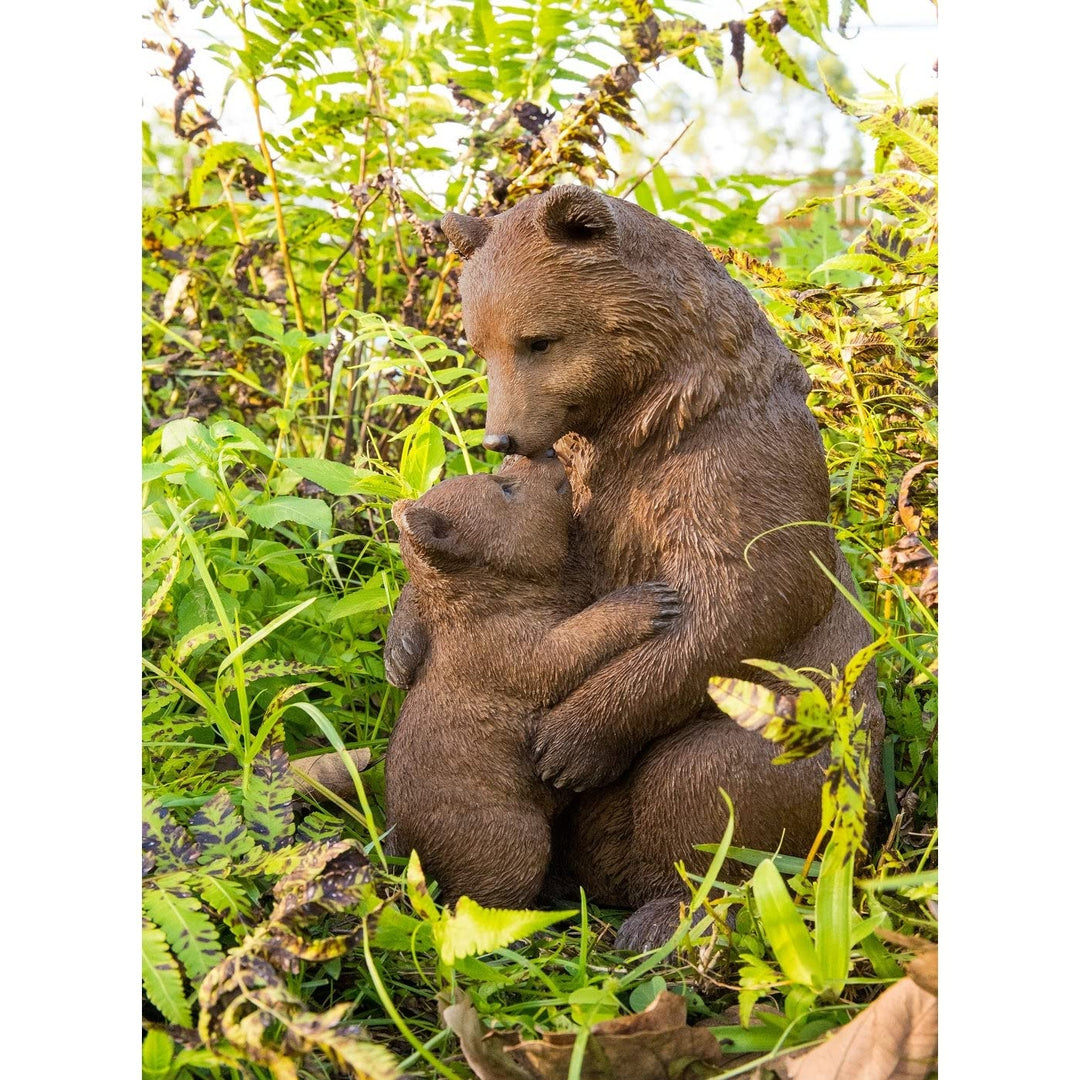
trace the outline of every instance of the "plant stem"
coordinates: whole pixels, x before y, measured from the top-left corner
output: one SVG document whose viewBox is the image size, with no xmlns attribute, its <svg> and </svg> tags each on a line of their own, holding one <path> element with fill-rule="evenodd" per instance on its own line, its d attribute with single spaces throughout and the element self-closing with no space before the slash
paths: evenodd
<svg viewBox="0 0 1080 1080">
<path fill-rule="evenodd" d="M 303 333 L 307 333 L 288 248 L 281 197 L 276 173 L 261 118 L 261 106 L 258 90 L 258 77 L 251 71 L 250 82 L 245 82 L 252 105 L 258 134 L 259 147 L 264 161 L 271 190 L 276 226 L 284 273 L 293 307 L 297 328 Z M 242 30 L 247 44 L 246 5 L 243 13 Z M 306 379 L 310 385 L 309 366 L 306 354 L 303 359 Z"/>
</svg>

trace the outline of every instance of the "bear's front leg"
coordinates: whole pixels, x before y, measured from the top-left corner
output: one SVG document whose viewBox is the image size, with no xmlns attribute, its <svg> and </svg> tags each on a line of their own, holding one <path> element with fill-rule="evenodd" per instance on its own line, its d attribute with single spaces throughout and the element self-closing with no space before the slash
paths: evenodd
<svg viewBox="0 0 1080 1080">
<path fill-rule="evenodd" d="M 590 676 L 562 702 L 542 714 L 534 744 L 538 776 L 557 787 L 580 791 L 604 785 L 619 777 L 646 742 L 679 726 L 703 700 L 710 664 L 699 653 L 704 635 L 685 612 L 669 633 L 651 639 L 620 654 Z"/>
<path fill-rule="evenodd" d="M 429 642 L 428 632 L 415 601 L 415 587 L 408 581 L 402 588 L 387 631 L 384 649 L 384 667 L 387 680 L 391 685 L 406 690 L 410 688 L 427 653 Z"/>
<path fill-rule="evenodd" d="M 550 707 L 563 699 L 606 662 L 650 637 L 668 630 L 677 620 L 682 609 L 679 594 L 662 582 L 656 581 L 627 587 L 605 595 L 585 609 L 563 620 L 541 636 L 531 647 L 518 649 L 513 667 L 498 671 L 499 684 L 535 706 Z"/>
</svg>

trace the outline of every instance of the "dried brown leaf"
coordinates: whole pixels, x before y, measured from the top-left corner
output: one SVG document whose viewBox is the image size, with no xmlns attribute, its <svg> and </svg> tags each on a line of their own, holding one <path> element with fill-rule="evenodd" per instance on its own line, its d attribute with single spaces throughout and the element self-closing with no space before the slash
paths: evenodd
<svg viewBox="0 0 1080 1080">
<path fill-rule="evenodd" d="M 936 997 L 938 993 L 938 956 L 937 949 L 933 948 L 918 955 L 906 966 L 907 975 L 922 989 Z"/>
<path fill-rule="evenodd" d="M 901 521 L 908 533 L 917 533 L 921 523 L 921 513 L 911 497 L 910 492 L 911 484 L 917 476 L 928 469 L 938 466 L 936 461 L 927 461 L 918 464 L 906 472 L 901 481 L 898 497 L 898 507 Z"/>
<path fill-rule="evenodd" d="M 307 780 L 312 780 L 342 799 L 355 795 L 353 780 L 346 764 L 336 750 L 315 756 L 290 761 L 293 776 L 294 790 L 298 793 L 318 798 L 321 793 Z M 367 748 L 360 748 L 347 752 L 359 773 L 367 768 L 371 760 L 371 751 Z"/>
<path fill-rule="evenodd" d="M 834 1032 L 825 1043 L 807 1052 L 785 1056 L 769 1063 L 769 1067 L 783 1080 L 840 1080 L 857 1077 L 861 1080 L 923 1080 L 936 1065 L 938 1025 L 937 998 L 910 978 L 904 978 L 891 987 L 850 1023 Z"/>
<path fill-rule="evenodd" d="M 717 1040 L 706 1027 L 689 1027 L 686 1023 L 686 999 L 664 990 L 644 1012 L 604 1021 L 593 1026 L 586 1047 L 581 1072 L 582 1080 L 698 1080 L 710 1075 L 727 1060 Z M 460 999 L 444 1011 L 444 1021 L 458 1035 L 467 1061 L 480 1080 L 566 1080 L 576 1036 L 573 1032 L 543 1033 L 541 1039 L 509 1043 L 507 1034 L 485 1033 L 475 1010 L 469 1001 Z"/>
<path fill-rule="evenodd" d="M 936 559 L 915 535 L 909 533 L 879 553 L 886 565 L 875 568 L 875 574 L 881 581 L 888 582 L 898 581 L 912 588 L 916 595 L 928 608 L 938 603 L 938 567 Z"/>
<path fill-rule="evenodd" d="M 459 992 L 459 996 L 453 1005 L 447 1006 L 442 1013 L 444 1023 L 458 1036 L 465 1059 L 479 1080 L 536 1080 L 535 1074 L 507 1056 L 505 1048 L 505 1036 L 501 1033 L 485 1031 L 477 1013 L 467 996 Z"/>
</svg>

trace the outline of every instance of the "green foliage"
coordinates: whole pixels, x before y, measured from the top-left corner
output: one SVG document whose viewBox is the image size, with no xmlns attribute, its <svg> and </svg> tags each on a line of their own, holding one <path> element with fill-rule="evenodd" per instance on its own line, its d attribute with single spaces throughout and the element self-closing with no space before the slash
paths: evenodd
<svg viewBox="0 0 1080 1080">
<path fill-rule="evenodd" d="M 450 966 L 458 959 L 494 951 L 574 914 L 573 911 L 540 912 L 485 909 L 465 896 L 458 900 L 453 915 L 445 911 L 439 922 L 433 925 L 433 938 L 441 960 Z"/>
<path fill-rule="evenodd" d="M 783 1012 L 755 1011 L 756 1027 L 717 1026 L 734 1047 L 763 1052 L 809 1040 L 853 1014 L 900 966 L 872 929 L 932 933 L 935 922 L 936 701 L 933 603 L 886 555 L 907 536 L 933 548 L 936 512 L 926 472 L 908 482 L 919 513 L 896 520 L 904 475 L 936 456 L 936 104 L 834 100 L 877 142 L 874 171 L 846 188 L 872 218 L 855 237 L 823 199 L 810 200 L 783 231 L 766 221 L 785 180 L 752 174 L 711 181 L 654 160 L 638 175 L 615 178 L 606 144 L 642 134 L 635 92 L 641 77 L 675 61 L 737 95 L 748 49 L 803 86 L 795 39 L 821 52 L 827 4 L 790 0 L 708 27 L 671 4 L 518 0 L 513 3 L 347 4 L 337 0 L 194 0 L 192 8 L 228 25 L 195 53 L 177 39 L 166 0 L 155 0 L 149 42 L 177 96 L 164 124 L 144 125 L 143 311 L 144 973 L 146 1076 L 460 1075 L 439 1008 L 463 989 L 486 1022 L 536 1037 L 643 1010 L 665 990 L 683 995 L 693 1020 L 719 1021 L 736 985 L 744 1022 L 764 997 Z M 489 912 L 465 897 L 449 912 L 419 867 L 384 858 L 381 761 L 401 697 L 384 679 L 381 645 L 404 575 L 389 508 L 395 499 L 419 496 L 442 478 L 492 468 L 483 446 L 484 367 L 461 343 L 458 267 L 436 227 L 445 209 L 490 213 L 568 179 L 625 195 L 703 240 L 752 287 L 778 330 L 808 365 L 834 483 L 833 518 L 865 591 L 854 600 L 888 644 L 879 664 L 888 731 L 886 770 L 893 834 L 873 867 L 858 866 L 853 846 L 866 769 L 849 700 L 797 682 L 790 702 L 738 689 L 790 755 L 830 744 L 835 760 L 823 798 L 824 824 L 835 831 L 818 866 L 730 847 L 732 819 L 703 880 L 689 877 L 686 916 L 666 948 L 631 965 L 610 950 L 612 915 L 582 899 L 580 912 Z M 370 750 L 376 764 L 357 775 L 358 800 L 314 812 L 292 784 L 289 760 L 329 748 Z M 251 142 L 221 129 L 202 101 L 197 73 L 210 63 L 226 70 L 229 101 L 250 106 Z M 758 867 L 748 887 L 719 879 L 736 861 Z M 832 12 L 843 26 L 851 4 Z"/>
<path fill-rule="evenodd" d="M 784 752 L 774 759 L 774 764 L 781 765 L 814 755 L 828 745 L 830 752 L 822 793 L 822 819 L 820 840 L 831 831 L 835 857 L 849 863 L 856 851 L 863 847 L 870 793 L 868 774 L 868 733 L 863 721 L 864 705 L 855 710 L 851 698 L 857 679 L 886 643 L 884 638 L 859 651 L 848 663 L 842 676 L 834 670 L 831 674 L 831 701 L 807 673 L 774 661 L 752 660 L 745 661 L 800 689 L 797 697 L 777 694 L 762 686 L 732 678 L 712 678 L 708 692 L 717 706 L 740 725 L 784 746 Z M 807 858 L 808 867 L 816 852 L 816 845 Z"/>
</svg>

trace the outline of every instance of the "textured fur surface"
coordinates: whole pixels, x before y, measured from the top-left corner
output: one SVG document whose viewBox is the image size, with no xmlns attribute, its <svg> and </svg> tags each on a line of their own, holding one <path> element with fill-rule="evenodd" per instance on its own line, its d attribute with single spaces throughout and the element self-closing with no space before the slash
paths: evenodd
<svg viewBox="0 0 1080 1080">
<path fill-rule="evenodd" d="M 805 852 L 819 824 L 821 763 L 771 766 L 772 747 L 716 712 L 704 694 L 709 676 L 726 675 L 771 684 L 765 672 L 741 664 L 747 658 L 775 659 L 795 666 L 840 667 L 871 638 L 861 617 L 833 588 L 815 558 L 853 590 L 850 572 L 829 528 L 801 523 L 827 521 L 829 491 L 821 437 L 806 403 L 810 380 L 747 292 L 691 236 L 631 204 L 578 187 L 560 187 L 486 220 L 447 215 L 443 230 L 467 260 L 461 278 L 464 326 L 471 344 L 489 363 L 488 444 L 535 456 L 554 444 L 574 479 L 575 514 L 570 533 L 568 578 L 582 594 L 593 598 L 637 582 L 660 579 L 678 589 L 684 613 L 671 633 L 645 641 L 615 657 L 538 721 L 534 745 L 539 775 L 557 787 L 589 792 L 561 814 L 556 834 L 557 876 L 581 881 L 598 901 L 635 906 L 679 892 L 674 859 L 702 865 L 691 845 L 720 838 L 726 814 L 716 786 L 733 795 L 737 844 Z M 397 676 L 404 684 L 425 648 L 423 620 L 406 594 L 390 629 Z M 870 666 L 857 686 L 871 729 L 873 786 L 880 791 L 879 745 L 883 723 Z"/>
<path fill-rule="evenodd" d="M 402 500 L 393 507 L 417 607 L 429 635 L 428 649 L 393 731 L 386 757 L 386 787 L 392 851 L 405 855 L 415 848 L 427 873 L 440 881 L 447 903 L 462 894 L 492 906 L 524 907 L 534 903 L 549 864 L 551 814 L 566 799 L 537 777 L 529 748 L 539 708 L 555 704 L 610 658 L 666 628 L 679 613 L 677 596 L 659 583 L 647 583 L 611 593 L 584 608 L 563 581 L 571 498 L 563 466 L 553 457 L 534 464 L 523 458 L 498 476 L 479 475 L 446 481 L 415 502 Z"/>
</svg>

